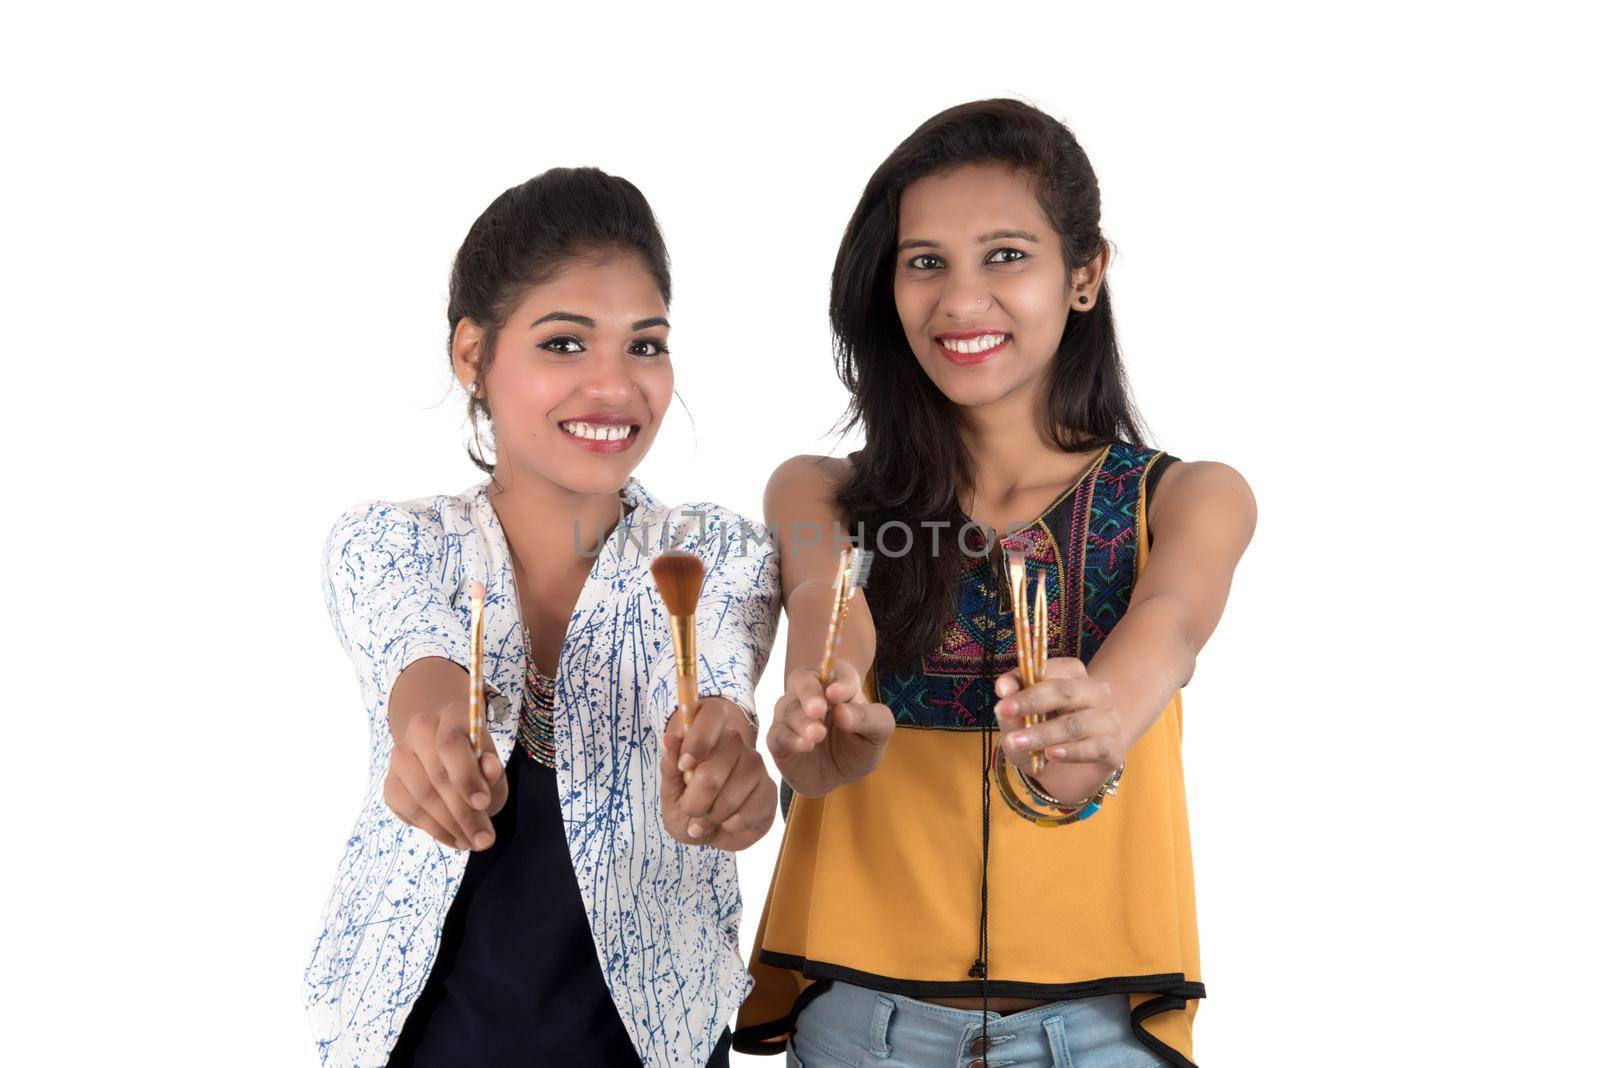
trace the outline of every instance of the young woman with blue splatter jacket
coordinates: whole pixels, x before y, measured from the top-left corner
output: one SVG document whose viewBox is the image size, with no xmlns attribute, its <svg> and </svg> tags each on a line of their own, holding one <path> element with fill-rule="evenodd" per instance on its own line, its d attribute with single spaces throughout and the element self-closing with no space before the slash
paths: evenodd
<svg viewBox="0 0 1600 1068">
<path fill-rule="evenodd" d="M 484 419 L 491 427 L 495 462 L 468 450 L 489 478 L 461 494 L 358 504 L 338 519 L 325 545 L 325 597 L 337 635 L 356 668 L 371 731 L 368 795 L 344 851 L 305 978 L 305 998 L 324 1065 L 727 1064 L 727 1024 L 752 984 L 738 952 L 740 901 L 733 852 L 759 840 L 775 818 L 776 788 L 755 748 L 754 688 L 770 651 L 779 603 L 776 555 L 762 527 L 710 502 L 665 507 L 630 474 L 650 447 L 674 393 L 666 315 L 671 289 L 665 249 L 650 207 L 633 184 L 591 168 L 556 168 L 504 193 L 477 219 L 456 257 L 449 290 L 450 354 L 476 432 Z M 692 727 L 680 738 L 669 622 L 648 565 L 667 546 L 699 554 L 707 570 L 696 622 L 701 703 Z M 485 585 L 483 664 L 492 748 L 474 759 L 467 732 L 470 595 L 475 580 Z"/>
</svg>

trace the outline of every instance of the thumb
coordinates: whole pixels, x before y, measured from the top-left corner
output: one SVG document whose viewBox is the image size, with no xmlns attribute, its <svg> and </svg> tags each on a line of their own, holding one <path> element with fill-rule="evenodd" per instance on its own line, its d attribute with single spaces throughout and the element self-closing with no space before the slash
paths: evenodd
<svg viewBox="0 0 1600 1068">
<path fill-rule="evenodd" d="M 491 747 L 480 758 L 479 764 L 489 788 L 491 800 L 485 810 L 486 814 L 492 817 L 500 812 L 509 798 L 509 786 L 504 767 L 500 763 L 495 750 Z"/>
<path fill-rule="evenodd" d="M 854 665 L 844 660 L 834 661 L 832 680 L 824 691 L 826 699 L 833 702 L 847 701 L 862 693 L 862 678 Z"/>
<path fill-rule="evenodd" d="M 663 753 L 661 764 L 662 792 L 663 808 L 669 808 L 675 805 L 684 792 L 686 785 L 684 775 L 678 768 L 683 742 L 682 737 L 678 732 L 669 730 L 663 737 L 662 744 Z"/>
<path fill-rule="evenodd" d="M 893 731 L 893 718 L 891 713 L 886 720 L 884 714 L 888 711 L 884 705 L 859 702 L 835 705 L 835 725 L 845 731 L 875 743 L 885 740 Z"/>
</svg>

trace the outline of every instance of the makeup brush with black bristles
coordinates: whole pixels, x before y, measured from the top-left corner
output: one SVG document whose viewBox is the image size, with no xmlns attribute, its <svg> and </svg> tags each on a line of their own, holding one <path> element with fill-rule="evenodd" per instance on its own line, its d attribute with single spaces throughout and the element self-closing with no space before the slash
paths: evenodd
<svg viewBox="0 0 1600 1068">
<path fill-rule="evenodd" d="M 676 664 L 678 701 L 682 714 L 681 726 L 684 731 L 691 725 L 698 705 L 697 658 L 695 639 L 695 614 L 705 574 L 705 567 L 698 555 L 681 551 L 669 551 L 661 554 L 651 565 L 651 572 L 671 620 L 671 633 Z"/>
</svg>

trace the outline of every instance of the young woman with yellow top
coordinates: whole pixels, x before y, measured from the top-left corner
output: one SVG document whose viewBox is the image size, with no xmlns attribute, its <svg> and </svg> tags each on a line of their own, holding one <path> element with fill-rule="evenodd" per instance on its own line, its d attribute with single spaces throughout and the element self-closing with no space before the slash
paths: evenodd
<svg viewBox="0 0 1600 1068">
<path fill-rule="evenodd" d="M 1096 176 L 1075 137 L 1058 121 L 1019 101 L 991 100 L 959 105 L 928 120 L 891 154 L 869 181 L 840 246 L 831 288 L 838 366 L 866 446 L 845 459 L 798 456 L 779 467 L 767 487 L 766 518 L 779 540 L 789 633 L 785 682 L 767 742 L 786 783 L 785 836 L 756 941 L 755 989 L 740 1011 L 735 1049 L 777 1053 L 806 1068 L 841 1065 L 1193 1065 L 1191 1027 L 1201 982 L 1180 744 L 1183 688 L 1220 617 L 1234 570 L 1254 531 L 1255 501 L 1242 476 L 1221 462 L 1184 462 L 1143 444 L 1113 331 Z M 830 529 L 877 553 L 865 590 L 854 595 L 828 687 L 818 682 L 839 557 Z M 1034 625 L 1048 657 L 1033 685 L 1020 686 L 1012 590 L 1022 588 L 1031 607 L 1039 581 L 1046 591 Z M 1027 582 L 1009 583 L 1004 548 L 1017 549 Z"/>
</svg>

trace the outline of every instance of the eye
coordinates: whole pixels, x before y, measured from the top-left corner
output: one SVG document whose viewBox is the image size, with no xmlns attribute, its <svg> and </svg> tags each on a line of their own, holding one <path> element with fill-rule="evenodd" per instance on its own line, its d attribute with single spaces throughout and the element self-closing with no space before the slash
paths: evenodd
<svg viewBox="0 0 1600 1068">
<path fill-rule="evenodd" d="M 561 354 L 574 354 L 583 351 L 582 343 L 575 337 L 568 335 L 560 335 L 549 339 L 538 347 Z M 573 347 L 557 347 L 569 345 Z"/>
<path fill-rule="evenodd" d="M 932 269 L 938 265 L 940 262 L 938 255 L 925 253 L 914 256 L 907 262 L 907 266 L 914 270 L 925 270 Z M 918 261 L 934 261 L 930 263 L 922 263 Z"/>
<path fill-rule="evenodd" d="M 1031 255 L 1017 248 L 1004 247 L 995 249 L 984 263 L 1015 263 L 1027 258 Z M 1009 258 L 999 259 L 1002 254 L 1008 255 Z"/>
<path fill-rule="evenodd" d="M 668 355 L 670 351 L 661 340 L 654 338 L 639 338 L 631 345 L 629 351 L 632 355 L 653 357 Z M 642 347 L 645 351 L 639 351 Z"/>
</svg>

